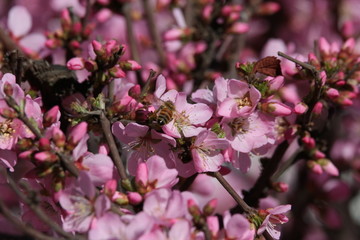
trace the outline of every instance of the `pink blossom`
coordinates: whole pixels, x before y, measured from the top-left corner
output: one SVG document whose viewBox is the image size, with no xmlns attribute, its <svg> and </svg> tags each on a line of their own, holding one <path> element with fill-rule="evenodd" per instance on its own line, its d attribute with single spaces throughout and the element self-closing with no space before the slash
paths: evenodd
<svg viewBox="0 0 360 240">
<path fill-rule="evenodd" d="M 247 153 L 268 143 L 271 138 L 269 134 L 271 130 L 272 123 L 257 113 L 255 112 L 247 117 L 240 117 L 232 119 L 224 118 L 221 123 L 223 127 L 227 139 L 231 145 L 232 148 L 240 152 Z"/>
<path fill-rule="evenodd" d="M 7 22 L 8 27 L 14 35 L 14 36 L 19 37 L 24 35 L 28 33 L 30 30 L 32 26 L 32 18 L 28 10 L 23 6 L 15 6 L 10 9 Z"/>
<path fill-rule="evenodd" d="M 148 159 L 145 163 L 141 163 L 138 165 L 136 177 L 136 182 L 142 187 L 146 188 L 150 187 L 159 188 L 170 188 L 175 185 L 178 181 L 177 174 L 177 169 L 169 169 L 166 165 L 164 159 L 156 155 L 154 155 Z"/>
<path fill-rule="evenodd" d="M 110 207 L 110 201 L 105 195 L 101 195 L 98 197 L 96 197 L 95 192 L 95 187 L 91 182 L 89 177 L 85 172 L 80 172 L 79 176 L 77 180 L 74 185 L 66 189 L 59 193 L 59 201 L 62 208 L 66 210 L 67 214 L 65 217 L 63 224 L 64 231 L 69 231 L 86 232 L 89 230 L 92 223 L 96 217 L 101 217 Z"/>
<path fill-rule="evenodd" d="M 283 224 L 287 222 L 288 222 L 288 218 L 283 214 L 287 212 L 291 209 L 291 205 L 282 205 L 264 210 L 260 210 L 259 212 L 261 216 L 265 217 L 261 225 L 257 231 L 257 234 L 262 234 L 265 230 L 275 239 L 279 239 L 280 237 L 280 233 L 279 231 L 275 229 L 276 224 Z"/>
<path fill-rule="evenodd" d="M 221 168 L 220 167 L 224 160 L 224 158 L 220 151 L 227 148 L 229 144 L 226 139 L 219 139 L 215 133 L 210 131 L 201 131 L 195 140 L 194 144 L 191 146 L 192 150 L 191 151 L 195 167 L 198 172 L 217 171 Z"/>
<path fill-rule="evenodd" d="M 109 180 L 112 179 L 113 175 L 114 166 L 113 162 L 109 156 L 102 154 L 89 154 L 83 158 L 82 165 L 84 167 L 88 174 L 91 180 L 94 185 L 98 186 L 102 185 Z"/>
<path fill-rule="evenodd" d="M 253 112 L 259 101 L 261 96 L 260 92 L 253 86 L 249 85 L 245 82 L 233 79 L 229 79 L 227 86 L 221 86 L 220 84 L 226 83 L 218 81 L 217 89 L 220 88 L 227 88 L 227 97 L 222 101 L 218 98 L 221 102 L 218 108 L 217 113 L 221 116 L 232 118 L 248 116 Z M 222 98 L 219 94 L 218 97 Z"/>
<path fill-rule="evenodd" d="M 154 221 L 153 218 L 144 212 L 141 212 L 134 216 L 129 216 L 121 217 L 117 214 L 109 212 L 105 214 L 100 218 L 96 220 L 96 224 L 90 229 L 89 234 L 89 240 L 96 240 L 103 239 L 105 240 L 118 239 L 137 240 L 141 238 L 141 236 L 146 234 L 151 231 L 154 225 Z"/>
<path fill-rule="evenodd" d="M 206 105 L 201 103 L 193 104 L 188 104 L 186 98 L 186 94 L 182 93 L 178 93 L 174 104 L 176 112 L 174 114 L 173 120 L 167 124 L 162 127 L 163 131 L 167 134 L 173 137 L 179 138 L 183 135 L 185 137 L 190 137 L 195 136 L 200 133 L 204 129 L 201 127 L 197 127 L 200 126 L 208 121 L 212 115 L 212 110 Z"/>
<path fill-rule="evenodd" d="M 117 122 L 112 125 L 112 130 L 115 136 L 124 144 L 128 145 L 127 149 L 131 150 L 130 155 L 128 161 L 129 167 L 128 165 L 129 170 L 132 175 L 136 175 L 136 170 L 139 163 L 145 161 L 153 155 L 158 155 L 163 158 L 171 160 L 175 157 L 171 157 L 172 155 L 171 147 L 174 147 L 176 143 L 174 139 L 165 134 L 159 133 L 152 129 L 149 131 L 149 126 L 142 125 L 135 123 L 130 123 L 125 126 L 120 122 Z M 166 163 L 171 165 L 171 162 L 167 161 Z"/>
</svg>

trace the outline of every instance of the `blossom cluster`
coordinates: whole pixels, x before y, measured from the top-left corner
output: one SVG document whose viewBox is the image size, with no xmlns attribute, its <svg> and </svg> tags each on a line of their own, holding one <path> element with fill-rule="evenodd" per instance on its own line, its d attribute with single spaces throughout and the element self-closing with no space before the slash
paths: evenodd
<svg viewBox="0 0 360 240">
<path fill-rule="evenodd" d="M 325 239 L 335 233 L 341 238 L 351 233 L 340 230 L 346 224 L 356 227 L 360 222 L 355 210 L 359 202 L 359 111 L 360 62 L 358 18 L 339 20 L 340 29 L 331 29 L 318 35 L 304 34 L 304 46 L 298 46 L 297 32 L 303 26 L 290 26 L 293 36 L 286 35 L 276 23 L 276 18 L 285 18 L 282 14 L 293 11 L 300 1 L 294 1 L 294 6 L 288 6 L 290 1 L 246 1 L 239 3 L 228 1 L 112 0 L 68 1 L 52 0 L 43 5 L 18 0 L 8 4 L 0 3 L 6 11 L 0 27 L 0 173 L 0 224 L 0 236 L 28 236 L 34 239 L 144 240 L 167 239 L 227 240 L 288 239 L 299 233 L 299 239 Z M 353 1 L 343 0 L 338 3 L 345 9 Z M 317 0 L 323 9 L 327 9 L 327 0 Z M 271 32 L 284 40 L 265 37 Z M 302 17 L 301 10 L 294 13 L 294 20 Z M 317 19 L 312 26 L 327 25 Z M 305 40 L 317 42 L 313 48 Z"/>
</svg>

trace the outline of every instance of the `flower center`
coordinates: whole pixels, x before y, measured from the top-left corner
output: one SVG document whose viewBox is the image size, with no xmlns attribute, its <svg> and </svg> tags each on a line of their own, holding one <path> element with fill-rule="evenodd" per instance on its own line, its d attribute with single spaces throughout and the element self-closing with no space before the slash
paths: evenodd
<svg viewBox="0 0 360 240">
<path fill-rule="evenodd" d="M 14 132 L 15 131 L 11 126 L 12 121 L 8 119 L 3 122 L 0 122 L 0 135 L 3 137 L 7 137 L 11 136 Z"/>
<path fill-rule="evenodd" d="M 239 109 L 240 109 L 246 106 L 251 106 L 252 104 L 252 103 L 248 94 L 246 94 L 245 97 L 241 98 L 236 98 L 235 100 Z"/>
<path fill-rule="evenodd" d="M 235 135 L 240 133 L 241 134 L 246 133 L 249 129 L 249 120 L 247 118 L 243 118 L 239 117 L 241 118 L 236 118 L 231 122 L 228 124 L 231 129 L 232 129 L 232 134 Z"/>
</svg>

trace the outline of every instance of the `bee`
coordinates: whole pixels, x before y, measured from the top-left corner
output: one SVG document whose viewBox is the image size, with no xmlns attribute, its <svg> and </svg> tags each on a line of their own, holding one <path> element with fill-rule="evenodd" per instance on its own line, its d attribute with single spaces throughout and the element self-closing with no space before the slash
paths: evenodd
<svg viewBox="0 0 360 240">
<path fill-rule="evenodd" d="M 155 112 L 154 111 L 153 118 L 159 126 L 163 126 L 167 124 L 173 120 L 174 114 L 176 110 L 175 109 L 174 103 L 170 101 L 165 101 Z"/>
</svg>

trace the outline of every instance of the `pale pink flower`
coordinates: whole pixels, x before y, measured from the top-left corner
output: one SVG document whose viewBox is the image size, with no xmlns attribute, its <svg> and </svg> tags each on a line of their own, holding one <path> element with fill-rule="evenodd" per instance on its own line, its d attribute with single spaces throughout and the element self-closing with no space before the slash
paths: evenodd
<svg viewBox="0 0 360 240">
<path fill-rule="evenodd" d="M 224 118 L 221 123 L 223 127 L 227 139 L 231 145 L 232 148 L 239 152 L 248 153 L 255 149 L 265 145 L 273 140 L 270 134 L 272 129 L 273 123 L 261 115 L 259 115 L 256 111 L 247 117 L 240 117 L 231 119 L 227 118 Z"/>
<path fill-rule="evenodd" d="M 276 207 L 263 210 L 259 210 L 259 214 L 264 217 L 265 217 L 262 224 L 261 225 L 257 231 L 257 234 L 262 234 L 265 230 L 275 239 L 279 239 L 280 237 L 280 231 L 276 230 L 275 228 L 276 224 L 283 224 L 287 222 L 288 222 L 288 218 L 283 214 L 287 212 L 291 209 L 291 205 L 281 205 Z"/>
<path fill-rule="evenodd" d="M 154 155 L 148 159 L 145 163 L 141 163 L 138 165 L 136 177 L 136 182 L 142 187 L 146 189 L 150 187 L 159 188 L 170 188 L 174 186 L 178 181 L 177 175 L 178 173 L 176 169 L 169 169 L 166 165 L 164 159 L 156 155 Z"/>
<path fill-rule="evenodd" d="M 186 137 L 190 137 L 198 135 L 204 128 L 200 127 L 202 125 L 206 123 L 211 117 L 213 112 L 206 104 L 199 103 L 195 104 L 189 104 L 186 99 L 186 93 L 177 93 L 176 99 L 174 103 L 175 109 L 173 120 L 167 124 L 162 127 L 163 131 L 167 134 L 173 137 L 179 138 L 183 136 Z"/>
<path fill-rule="evenodd" d="M 111 179 L 112 179 L 113 175 L 114 165 L 112 160 L 109 156 L 102 154 L 89 154 L 83 158 L 83 160 L 81 163 L 84 168 L 84 169 L 88 174 L 93 184 L 97 186 L 103 185 L 103 184 Z"/>
<path fill-rule="evenodd" d="M 184 219 L 178 219 L 171 227 L 167 228 L 163 226 L 158 226 L 152 229 L 152 231 L 140 237 L 139 240 L 187 240 L 191 239 L 191 228 L 189 221 L 188 221 Z"/>
<path fill-rule="evenodd" d="M 261 93 L 253 86 L 245 82 L 233 79 L 227 80 L 227 86 L 217 85 L 217 89 L 222 88 L 227 88 L 227 97 L 223 100 L 219 99 L 220 95 L 217 95 L 218 99 L 220 102 L 217 111 L 218 115 L 230 118 L 242 117 L 250 115 L 256 107 L 261 97 Z M 216 81 L 216 84 L 219 83 L 223 85 L 225 82 Z"/>
<path fill-rule="evenodd" d="M 113 134 L 124 144 L 129 145 L 126 147 L 129 151 L 131 150 L 129 159 L 128 160 L 128 166 L 129 170 L 132 175 L 136 175 L 136 170 L 139 163 L 146 161 L 150 157 L 154 155 L 158 155 L 163 158 L 173 161 L 174 157 L 172 156 L 173 152 L 170 148 L 175 147 L 176 143 L 175 139 L 165 134 L 160 133 L 152 129 L 150 130 L 148 126 L 142 125 L 135 123 L 130 123 L 125 126 L 120 122 L 113 123 L 112 130 Z M 171 162 L 167 161 L 166 163 L 171 165 Z"/>
<path fill-rule="evenodd" d="M 105 195 L 96 196 L 95 193 L 96 190 L 89 177 L 85 172 L 80 172 L 78 178 L 74 184 L 68 188 L 64 190 L 59 193 L 59 202 L 62 208 L 66 211 L 66 215 L 64 219 L 63 226 L 64 230 L 67 231 L 86 232 L 89 230 L 92 223 L 95 219 L 101 217 L 106 211 L 110 209 L 111 202 L 110 202 L 109 198 Z"/>
<path fill-rule="evenodd" d="M 102 218 L 97 219 L 96 224 L 93 225 L 89 232 L 89 240 L 112 240 L 117 239 L 136 240 L 140 240 L 141 236 L 146 234 L 151 231 L 154 226 L 154 219 L 143 211 L 134 216 L 127 215 L 121 218 L 118 214 L 108 212 L 101 217 Z"/>
<path fill-rule="evenodd" d="M 219 139 L 215 133 L 207 130 L 204 131 L 200 132 L 191 148 L 191 151 L 195 168 L 199 172 L 218 171 L 221 165 L 224 161 L 224 158 L 220 150 L 226 149 L 229 145 L 226 139 Z"/>
</svg>

